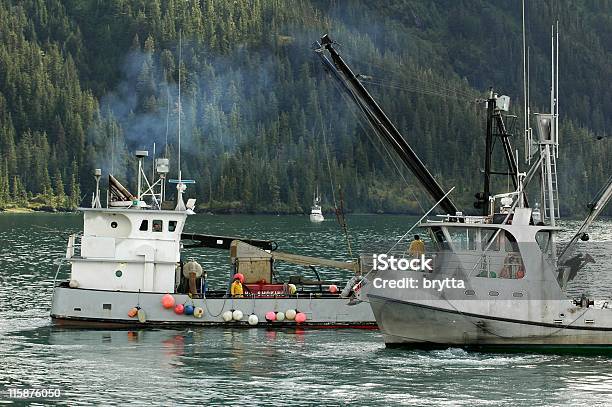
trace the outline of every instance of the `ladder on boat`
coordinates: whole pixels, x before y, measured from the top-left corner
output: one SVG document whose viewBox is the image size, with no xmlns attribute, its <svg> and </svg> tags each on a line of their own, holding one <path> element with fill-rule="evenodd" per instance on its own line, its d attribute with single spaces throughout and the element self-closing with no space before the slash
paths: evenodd
<svg viewBox="0 0 612 407">
<path fill-rule="evenodd" d="M 559 216 L 558 182 L 557 178 L 556 159 L 556 155 L 552 146 L 542 146 L 543 149 L 547 149 L 549 151 L 543 151 L 542 154 L 546 154 L 550 163 L 550 175 L 546 159 L 542 161 L 541 167 L 542 181 L 542 193 L 543 213 L 544 219 L 550 219 L 552 214 L 556 218 L 560 217 Z M 553 210 L 551 215 L 551 206 L 549 198 L 551 195 L 553 204 L 552 207 Z M 549 175 L 551 180 L 550 185 L 548 181 Z"/>
</svg>

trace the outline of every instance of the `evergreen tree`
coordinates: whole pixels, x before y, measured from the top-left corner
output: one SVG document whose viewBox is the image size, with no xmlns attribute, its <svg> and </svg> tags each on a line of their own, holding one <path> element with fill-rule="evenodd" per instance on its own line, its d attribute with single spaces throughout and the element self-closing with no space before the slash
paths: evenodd
<svg viewBox="0 0 612 407">
<path fill-rule="evenodd" d="M 73 161 L 72 166 L 70 185 L 70 194 L 68 199 L 69 203 L 69 209 L 75 209 L 79 207 L 81 199 L 80 196 L 80 188 L 78 180 L 78 167 L 76 161 Z"/>
</svg>

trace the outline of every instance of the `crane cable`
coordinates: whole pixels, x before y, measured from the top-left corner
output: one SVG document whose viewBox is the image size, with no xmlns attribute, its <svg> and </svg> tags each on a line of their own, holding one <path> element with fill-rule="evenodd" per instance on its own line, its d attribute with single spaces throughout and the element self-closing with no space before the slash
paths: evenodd
<svg viewBox="0 0 612 407">
<path fill-rule="evenodd" d="M 350 100 L 347 94 L 340 87 L 336 81 L 332 81 L 333 85 L 346 101 L 350 112 L 354 115 L 359 126 L 363 132 L 368 138 L 376 150 L 381 156 L 385 156 L 375 141 L 381 144 L 385 152 L 399 176 L 400 176 L 407 187 L 414 200 L 423 212 L 425 209 L 418 198 L 415 193 L 396 160 L 396 157 L 392 154 L 387 145 L 378 132 L 370 122 L 366 120 L 361 116 L 357 114 L 357 108 L 366 113 L 360 105 L 356 108 L 352 100 Z M 371 136 L 371 132 L 366 128 L 366 123 L 372 131 L 376 137 Z M 385 164 L 392 168 L 386 160 Z"/>
<path fill-rule="evenodd" d="M 334 180 L 332 172 L 331 165 L 328 148 L 325 128 L 322 125 L 322 132 L 325 152 L 331 188 L 334 207 L 336 218 L 343 232 L 345 239 L 349 256 L 351 258 L 353 257 L 350 236 L 348 229 L 348 227 L 344 213 L 343 197 L 342 193 L 341 188 L 339 188 L 340 202 L 340 209 L 338 206 L 335 195 L 335 191 Z"/>
</svg>

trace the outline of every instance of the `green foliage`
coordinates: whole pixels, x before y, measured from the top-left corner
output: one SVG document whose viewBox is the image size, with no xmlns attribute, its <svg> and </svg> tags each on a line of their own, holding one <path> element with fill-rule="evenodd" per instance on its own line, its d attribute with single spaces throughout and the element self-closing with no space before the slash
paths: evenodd
<svg viewBox="0 0 612 407">
<path fill-rule="evenodd" d="M 182 95 L 182 175 L 198 181 L 188 192 L 197 197 L 202 209 L 215 211 L 288 213 L 308 211 L 316 186 L 321 189 L 327 209 L 333 204 L 330 177 L 336 189 L 341 185 L 348 210 L 415 213 L 432 203 L 387 147 L 376 138 L 325 73 L 309 47 L 325 31 L 340 42 L 343 55 L 358 72 L 373 77 L 363 81 L 444 187 L 457 186 L 453 198 L 464 208 L 471 208 L 474 192 L 480 191 L 483 142 L 483 109 L 472 101 L 492 84 L 502 93 L 511 94 L 516 113 L 522 116 L 520 4 L 490 1 L 406 0 L 336 2 L 319 0 L 257 0 L 239 1 L 207 0 L 65 1 L 7 0 L 0 3 L 0 207 L 27 205 L 29 200 L 44 208 L 70 210 L 81 204 L 81 191 L 93 191 L 92 168 L 101 167 L 134 188 L 136 172 L 130 152 L 157 144 L 157 151 L 173 159 L 172 177 L 176 177 L 177 87 L 180 72 Z M 612 173 L 611 144 L 605 132 L 612 124 L 612 89 L 599 83 L 612 76 L 609 45 L 612 37 L 610 2 L 528 1 L 528 17 L 533 105 L 543 111 L 547 105 L 549 65 L 549 22 L 561 20 L 561 157 L 559 171 L 563 214 L 576 214 Z M 496 190 L 508 188 L 506 178 L 497 178 Z M 179 32 L 182 40 L 182 58 L 179 62 Z M 521 149 L 521 138 L 513 141 Z"/>
</svg>

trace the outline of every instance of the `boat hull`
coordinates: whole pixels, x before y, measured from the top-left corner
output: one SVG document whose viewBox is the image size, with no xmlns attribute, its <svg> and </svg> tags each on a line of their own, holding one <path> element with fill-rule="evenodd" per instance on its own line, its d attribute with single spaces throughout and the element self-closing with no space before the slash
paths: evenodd
<svg viewBox="0 0 612 407">
<path fill-rule="evenodd" d="M 294 327 L 299 326 L 315 328 L 359 328 L 376 329 L 377 326 L 370 305 L 364 302 L 349 306 L 349 299 L 337 297 L 319 297 L 312 295 L 282 298 L 220 298 L 190 299 L 187 295 L 179 294 L 174 295 L 177 304 L 190 304 L 204 309 L 204 314 L 200 319 L 191 315 L 177 314 L 171 309 L 164 309 L 161 303 L 162 293 L 145 293 L 97 290 L 64 287 L 60 286 L 54 290 L 51 314 L 53 322 L 58 325 L 71 326 L 125 327 L 130 325 L 149 326 L 178 326 L 185 325 L 253 327 Z M 264 315 L 271 311 L 285 311 L 293 309 L 306 314 L 307 320 L 300 324 L 290 320 L 267 322 Z M 239 321 L 224 321 L 222 316 L 224 311 L 242 310 L 243 318 Z M 137 317 L 132 318 L 128 317 L 128 310 L 138 306 L 146 313 L 146 322 L 140 322 Z M 259 321 L 257 325 L 249 325 L 248 318 L 251 314 L 257 315 Z"/>
<path fill-rule="evenodd" d="M 324 220 L 324 216 L 321 214 L 310 214 L 310 221 L 316 223 L 325 221 Z"/>
<path fill-rule="evenodd" d="M 370 302 L 386 345 L 392 347 L 435 348 L 458 347 L 481 350 L 519 351 L 532 350 L 550 350 L 554 352 L 579 348 L 602 349 L 612 352 L 612 325 L 595 326 L 589 327 L 573 325 L 558 325 L 531 320 L 523 320 L 462 312 L 459 308 L 438 307 L 417 302 L 402 301 L 369 294 Z"/>
</svg>

